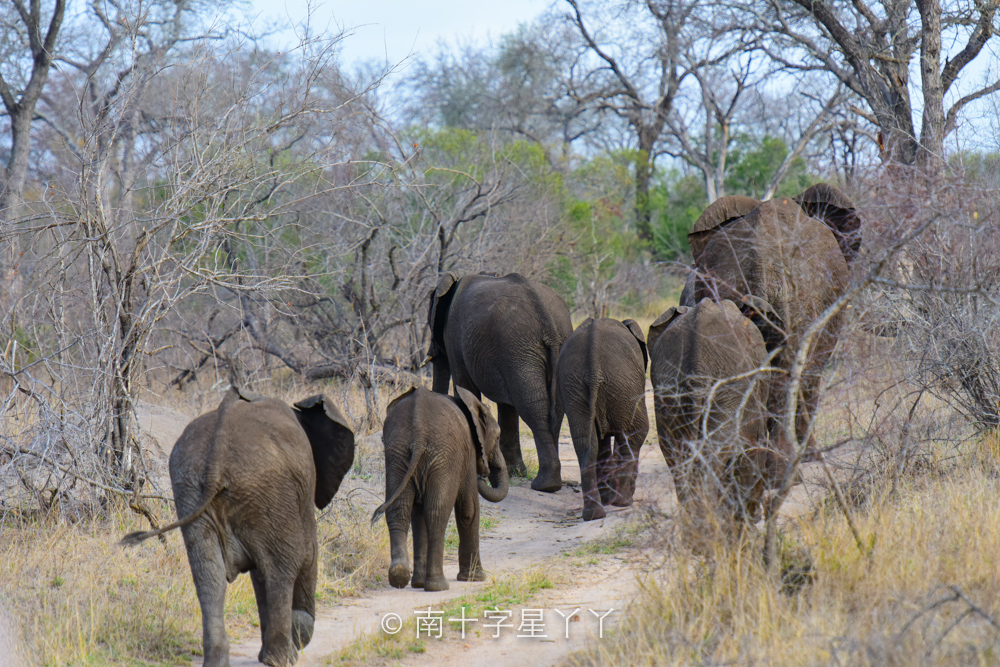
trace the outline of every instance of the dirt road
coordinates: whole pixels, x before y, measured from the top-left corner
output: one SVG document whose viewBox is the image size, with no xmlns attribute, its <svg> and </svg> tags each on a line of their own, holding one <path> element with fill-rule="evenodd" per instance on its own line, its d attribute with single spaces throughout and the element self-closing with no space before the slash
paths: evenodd
<svg viewBox="0 0 1000 667">
<path fill-rule="evenodd" d="M 630 508 L 608 508 L 608 517 L 598 521 L 581 521 L 582 495 L 570 485 L 552 495 L 531 490 L 528 481 L 519 480 L 502 503 L 491 506 L 483 501 L 484 513 L 501 518 L 495 527 L 481 535 L 481 553 L 486 569 L 494 575 L 516 572 L 542 564 L 570 571 L 570 576 L 553 576 L 554 588 L 542 590 L 524 605 L 511 609 L 513 628 L 490 629 L 485 629 L 486 618 L 470 625 L 467 638 L 425 639 L 421 653 L 413 653 L 391 664 L 418 665 L 476 664 L 521 665 L 529 654 L 533 665 L 551 664 L 590 641 L 599 641 L 601 622 L 590 610 L 602 612 L 614 609 L 603 621 L 605 629 L 614 624 L 636 589 L 635 571 L 627 549 L 615 554 L 596 554 L 585 559 L 569 557 L 587 542 L 614 535 L 632 517 L 653 505 L 668 513 L 672 511 L 674 496 L 669 473 L 652 437 L 642 449 L 635 505 Z M 314 638 L 301 655 L 300 666 L 326 665 L 329 658 L 365 634 L 379 631 L 383 615 L 394 613 L 403 619 L 414 618 L 414 610 L 441 609 L 445 602 L 483 589 L 488 583 L 460 583 L 452 580 L 450 590 L 432 593 L 408 588 L 399 590 L 388 587 L 365 597 L 348 599 L 318 608 Z M 232 667 L 256 667 L 259 638 L 253 637 L 231 648 Z M 564 482 L 579 484 L 579 469 L 571 441 L 566 437 L 559 443 Z M 541 624 L 529 623 L 519 632 L 523 610 L 543 609 Z M 458 568 L 455 553 L 446 554 L 445 571 L 452 577 Z M 522 436 L 523 446 L 531 442 Z M 557 558 L 575 562 L 563 564 Z M 568 614 L 566 619 L 555 610 Z"/>
</svg>

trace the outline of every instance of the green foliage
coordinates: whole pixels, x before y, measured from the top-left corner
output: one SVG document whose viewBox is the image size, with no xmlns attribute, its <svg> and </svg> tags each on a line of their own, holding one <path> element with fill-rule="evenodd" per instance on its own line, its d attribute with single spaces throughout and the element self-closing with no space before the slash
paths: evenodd
<svg viewBox="0 0 1000 667">
<path fill-rule="evenodd" d="M 784 140 L 766 135 L 760 139 L 743 135 L 738 137 L 730 154 L 730 165 L 729 176 L 725 182 L 727 194 L 742 194 L 756 198 L 760 198 L 788 153 L 788 147 Z M 811 185 L 812 180 L 807 171 L 805 162 L 799 155 L 793 161 L 775 194 L 779 196 L 797 194 Z"/>
<path fill-rule="evenodd" d="M 703 182 L 695 176 L 681 176 L 675 172 L 670 174 L 650 189 L 650 201 L 652 216 L 653 245 L 652 250 L 654 258 L 661 261 L 682 261 L 689 257 L 690 249 L 686 236 L 696 220 L 707 205 Z"/>
<path fill-rule="evenodd" d="M 952 156 L 949 160 L 949 165 L 955 170 L 960 170 L 968 181 L 978 183 L 986 187 L 993 188 L 1000 187 L 1000 153 L 994 152 L 982 152 L 962 151 Z"/>
<path fill-rule="evenodd" d="M 568 250 L 549 265 L 549 283 L 567 302 L 572 310 L 576 305 L 577 288 L 582 284 L 612 281 L 621 261 L 633 258 L 642 249 L 632 225 L 632 211 L 630 199 L 633 193 L 631 167 L 634 157 L 631 150 L 597 156 L 580 164 L 565 179 L 567 184 L 563 201 L 564 239 Z"/>
</svg>

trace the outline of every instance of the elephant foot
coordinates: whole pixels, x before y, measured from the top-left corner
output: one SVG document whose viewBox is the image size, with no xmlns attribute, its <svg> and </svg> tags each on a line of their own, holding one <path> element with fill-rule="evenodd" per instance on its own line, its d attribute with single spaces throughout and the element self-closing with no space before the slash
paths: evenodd
<svg viewBox="0 0 1000 667">
<path fill-rule="evenodd" d="M 590 508 L 584 507 L 582 515 L 584 521 L 588 521 L 602 519 L 606 517 L 607 513 L 603 507 L 598 505 Z"/>
<path fill-rule="evenodd" d="M 265 645 L 262 649 L 258 657 L 258 661 L 271 667 L 288 667 L 295 664 L 298 658 L 297 651 L 290 646 L 285 650 L 272 650 L 269 646 Z M 228 658 L 225 664 L 229 665 Z"/>
<path fill-rule="evenodd" d="M 314 630 L 314 617 L 307 612 L 302 610 L 293 610 L 292 619 L 292 638 L 296 649 L 300 650 L 309 644 Z"/>
<path fill-rule="evenodd" d="M 562 486 L 561 476 L 559 470 L 547 470 L 541 469 L 531 484 L 531 488 L 537 491 L 553 493 L 559 490 Z"/>
<path fill-rule="evenodd" d="M 406 564 L 400 563 L 395 563 L 390 566 L 389 571 L 389 583 L 396 588 L 405 588 L 410 579 L 410 573 L 409 568 Z"/>
<path fill-rule="evenodd" d="M 631 497 L 627 497 L 620 495 L 616 495 L 616 497 L 612 500 L 611 505 L 617 507 L 628 507 L 633 504 L 633 500 Z"/>
<path fill-rule="evenodd" d="M 484 581 L 486 580 L 486 573 L 482 568 L 477 566 L 471 573 L 469 571 L 460 569 L 457 580 L 461 582 Z"/>
<path fill-rule="evenodd" d="M 450 586 L 448 580 L 443 577 L 438 578 L 429 578 L 424 582 L 423 587 L 425 591 L 441 591 L 448 590 Z"/>
<path fill-rule="evenodd" d="M 230 667 L 229 650 L 228 642 L 222 647 L 204 647 L 204 659 L 203 663 L 204 667 Z M 259 659 L 264 654 L 262 649 Z"/>
</svg>

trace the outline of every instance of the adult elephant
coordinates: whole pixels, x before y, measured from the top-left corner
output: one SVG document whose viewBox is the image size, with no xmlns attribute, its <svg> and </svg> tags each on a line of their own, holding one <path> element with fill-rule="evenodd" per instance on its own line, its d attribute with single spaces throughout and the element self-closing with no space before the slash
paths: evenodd
<svg viewBox="0 0 1000 667">
<path fill-rule="evenodd" d="M 539 461 L 539 471 L 530 488 L 553 493 L 562 487 L 557 446 L 563 416 L 555 401 L 555 366 L 562 344 L 572 332 L 570 315 L 565 303 L 553 290 L 515 273 L 500 277 L 472 274 L 461 277 L 448 272 L 431 293 L 428 323 L 432 333 L 430 351 L 433 362 L 433 391 L 448 394 L 449 380 L 479 397 L 484 396 L 497 403 L 501 450 L 511 473 L 525 474 L 518 433 L 518 418 L 523 419 L 533 433 Z"/>
<path fill-rule="evenodd" d="M 756 519 L 763 490 L 782 480 L 790 451 L 783 439 L 771 444 L 767 431 L 767 406 L 770 381 L 765 373 L 754 373 L 767 358 L 764 341 L 757 327 L 730 301 L 715 302 L 706 297 L 693 307 L 680 306 L 669 309 L 649 327 L 647 341 L 651 362 L 650 375 L 654 391 L 654 408 L 659 445 L 673 477 L 680 507 L 687 516 L 704 520 L 706 510 L 721 512 L 723 520 Z"/>
<path fill-rule="evenodd" d="M 259 612 L 262 646 L 258 660 L 272 666 L 292 665 L 297 661 L 297 651 L 309 643 L 314 628 L 318 549 L 314 507 L 324 509 L 334 496 L 354 460 L 354 434 L 337 408 L 322 395 L 310 397 L 290 407 L 283 402 L 232 388 L 218 408 L 191 421 L 174 447 L 168 464 L 179 521 L 157 530 L 127 534 L 121 542 L 127 546 L 181 527 L 202 615 L 204 667 L 229 666 L 229 645 L 224 626 L 225 588 L 241 573 L 250 572 Z"/>
<path fill-rule="evenodd" d="M 413 587 L 433 591 L 448 590 L 449 584 L 443 573 L 444 542 L 449 519 L 454 508 L 459 541 L 459 581 L 484 581 L 485 577 L 479 554 L 479 495 L 491 502 L 499 502 L 506 497 L 508 489 L 507 467 L 498 445 L 499 426 L 486 407 L 467 390 L 457 386 L 455 397 L 435 393 L 417 386 L 389 403 L 383 428 L 386 480 L 386 501 L 373 513 L 373 523 L 385 511 L 391 544 L 390 585 L 402 589 L 409 580 Z M 407 537 L 411 525 L 413 530 L 413 570 L 411 581 L 407 553 Z"/>
<path fill-rule="evenodd" d="M 790 370 L 803 335 L 811 323 L 845 291 L 848 280 L 848 267 L 833 232 L 826 224 L 809 216 L 790 197 L 761 202 L 749 213 L 702 232 L 704 245 L 696 263 L 700 276 L 693 291 L 696 303 L 707 297 L 719 301 L 726 299 L 733 301 L 760 329 L 768 351 L 780 348 L 773 364 L 786 371 Z M 843 316 L 838 315 L 830 320 L 815 340 L 803 373 L 795 421 L 798 438 L 806 437 L 816 408 L 821 372 L 834 347 Z M 769 399 L 772 433 L 778 430 L 785 413 L 787 374 L 772 377 Z M 771 305 L 774 309 L 766 313 L 753 306 L 755 298 Z"/>
<path fill-rule="evenodd" d="M 707 207 L 696 221 L 688 235 L 688 241 L 696 267 L 707 243 L 716 232 L 727 224 L 749 213 L 761 203 L 758 199 L 737 195 L 731 195 L 719 198 Z M 698 273 L 697 268 L 689 274 L 679 299 L 679 306 L 696 306 L 695 294 L 698 284 Z"/>
<path fill-rule="evenodd" d="M 640 450 L 650 429 L 645 399 L 645 375 L 648 359 L 645 339 L 639 325 L 633 320 L 620 321 L 608 318 L 588 318 L 565 340 L 557 364 L 557 406 L 566 414 L 580 466 L 583 495 L 583 519 L 587 521 L 606 517 L 605 505 L 623 507 L 632 505 Z M 614 436 L 615 446 L 610 445 Z"/>
<path fill-rule="evenodd" d="M 833 232 L 847 264 L 851 265 L 858 255 L 862 241 L 861 219 L 857 212 L 855 204 L 843 191 L 827 183 L 819 183 L 810 187 L 799 195 L 793 198 L 807 214 L 825 223 Z"/>
</svg>

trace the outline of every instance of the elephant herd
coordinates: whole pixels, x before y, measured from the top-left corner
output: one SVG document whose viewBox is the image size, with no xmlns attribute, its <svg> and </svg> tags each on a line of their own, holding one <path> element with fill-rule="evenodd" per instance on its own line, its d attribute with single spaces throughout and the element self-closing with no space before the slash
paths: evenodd
<svg viewBox="0 0 1000 667">
<path fill-rule="evenodd" d="M 454 508 L 459 537 L 459 581 L 484 579 L 479 553 L 479 497 L 499 503 L 508 493 L 510 475 L 526 475 L 519 439 L 519 418 L 531 429 L 538 457 L 538 471 L 530 485 L 536 491 L 555 492 L 563 486 L 557 445 L 565 415 L 580 466 L 584 521 L 606 517 L 605 507 L 632 505 L 641 447 L 649 432 L 645 377 L 650 373 L 659 446 L 673 477 L 682 514 L 708 509 L 727 522 L 756 521 L 763 492 L 781 482 L 794 449 L 785 426 L 790 372 L 796 360 L 802 370 L 791 429 L 797 442 L 810 442 L 822 370 L 833 350 L 840 321 L 830 317 L 804 357 L 798 350 L 808 327 L 844 292 L 861 243 L 860 220 L 851 201 L 835 187 L 819 183 L 798 196 L 762 202 L 745 197 L 722 197 L 705 210 L 688 236 L 695 263 L 676 307 L 668 308 L 644 333 L 634 320 L 587 319 L 574 330 L 566 303 L 551 289 L 518 275 L 444 275 L 430 294 L 428 317 L 434 391 L 412 387 L 389 403 L 383 427 L 386 494 L 372 521 L 384 512 L 390 535 L 390 585 L 447 590 L 443 556 L 446 527 Z M 292 665 L 313 632 L 318 555 L 314 509 L 327 507 L 354 461 L 354 434 L 336 407 L 320 394 L 289 406 L 234 387 L 216 409 L 189 423 L 170 455 L 170 474 L 179 520 L 161 529 L 125 535 L 127 546 L 180 527 L 202 610 L 205 667 L 230 664 L 223 620 L 226 584 L 249 571 L 259 609 L 262 646 L 258 660 L 270 665 Z M 411 570 L 405 541 L 413 528 L 413 562 Z M 497 404 L 496 419 L 481 401 L 484 396 Z"/>
</svg>

